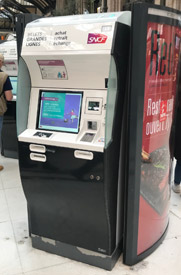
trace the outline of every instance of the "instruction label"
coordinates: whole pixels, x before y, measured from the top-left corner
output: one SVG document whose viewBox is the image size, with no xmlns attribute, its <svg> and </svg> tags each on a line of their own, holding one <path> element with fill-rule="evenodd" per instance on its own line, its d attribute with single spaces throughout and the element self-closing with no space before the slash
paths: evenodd
<svg viewBox="0 0 181 275">
<path fill-rule="evenodd" d="M 50 79 L 63 80 L 67 80 L 68 78 L 67 71 L 63 60 L 37 60 L 38 65 L 39 65 L 42 77 L 42 79 Z"/>
</svg>

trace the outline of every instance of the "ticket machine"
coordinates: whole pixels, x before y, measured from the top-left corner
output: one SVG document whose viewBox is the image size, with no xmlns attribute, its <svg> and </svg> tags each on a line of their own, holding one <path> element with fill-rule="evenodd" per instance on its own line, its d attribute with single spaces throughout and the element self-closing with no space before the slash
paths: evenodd
<svg viewBox="0 0 181 275">
<path fill-rule="evenodd" d="M 129 46 L 130 12 L 116 12 L 113 13 L 80 15 L 39 19 L 27 25 L 24 36 L 19 68 L 17 122 L 20 173 L 23 187 L 27 202 L 29 229 L 33 247 L 107 269 L 111 270 L 122 251 L 123 233 L 123 209 L 121 175 L 118 171 L 120 155 L 120 144 L 123 122 L 126 79 Z"/>
<path fill-rule="evenodd" d="M 16 104 L 17 82 L 18 68 L 17 47 L 17 43 L 15 35 L 11 34 L 11 38 L 12 40 L 8 40 L 0 44 L 0 51 L 4 56 L 5 62 L 4 60 L 4 65 L 1 69 L 8 74 L 10 78 L 13 89 L 12 90 L 13 96 L 13 100 L 8 102 L 7 101 L 8 109 L 4 116 L 2 132 L 2 144 L 1 153 L 6 157 L 18 158 L 17 157 L 17 149 L 18 145 L 17 144 L 16 119 Z M 10 35 L 9 38 L 10 39 Z"/>
<path fill-rule="evenodd" d="M 5 59 L 4 64 L 2 68 L 2 70 L 6 72 L 9 76 L 16 77 L 17 77 L 18 70 L 17 53 L 17 44 L 15 36 L 12 40 L 7 40 L 0 44 L 0 53 L 3 54 Z"/>
</svg>

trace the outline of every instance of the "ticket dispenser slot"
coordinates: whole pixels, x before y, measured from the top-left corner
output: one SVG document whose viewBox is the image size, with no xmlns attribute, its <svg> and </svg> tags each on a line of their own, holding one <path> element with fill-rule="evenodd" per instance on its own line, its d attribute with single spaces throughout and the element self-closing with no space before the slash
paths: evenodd
<svg viewBox="0 0 181 275">
<path fill-rule="evenodd" d="M 95 130 L 97 130 L 97 121 L 88 121 L 88 126 L 87 124 L 88 128 L 88 129 Z"/>
<path fill-rule="evenodd" d="M 30 153 L 30 159 L 34 161 L 42 162 L 46 162 L 46 155 L 35 153 Z"/>
<path fill-rule="evenodd" d="M 85 159 L 88 160 L 92 160 L 93 158 L 93 153 L 91 152 L 85 151 L 75 150 L 74 153 L 75 158 Z"/>
<path fill-rule="evenodd" d="M 45 153 L 46 151 L 46 147 L 44 145 L 30 144 L 29 147 L 30 151 L 42 153 Z"/>
</svg>

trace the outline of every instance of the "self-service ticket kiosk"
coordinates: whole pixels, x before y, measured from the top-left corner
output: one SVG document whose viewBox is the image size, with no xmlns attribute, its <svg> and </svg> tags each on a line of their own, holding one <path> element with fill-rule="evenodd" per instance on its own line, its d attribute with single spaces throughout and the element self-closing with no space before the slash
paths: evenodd
<svg viewBox="0 0 181 275">
<path fill-rule="evenodd" d="M 4 55 L 5 60 L 4 61 L 4 65 L 2 66 L 2 70 L 6 72 L 9 76 L 16 77 L 17 77 L 18 71 L 17 51 L 17 46 L 16 39 L 15 37 L 14 39 L 5 41 L 4 42 L 0 44 L 0 53 Z"/>
<path fill-rule="evenodd" d="M 19 150 L 19 161 L 22 183 L 27 202 L 29 229 L 33 247 L 41 249 L 110 270 L 113 266 L 121 253 L 123 238 L 123 203 L 121 192 L 122 187 L 118 170 L 119 165 L 121 132 L 123 125 L 123 117 L 129 45 L 130 12 L 118 12 L 114 13 L 81 15 L 39 19 L 27 25 L 24 36 L 19 68 L 17 123 Z"/>
<path fill-rule="evenodd" d="M 2 66 L 2 70 L 8 74 L 13 88 L 12 90 L 13 96 L 13 100 L 11 101 L 7 101 L 7 105 L 8 107 L 7 111 L 4 116 L 2 132 L 2 144 L 1 153 L 6 157 L 18 158 L 17 157 L 17 153 L 18 147 L 17 143 L 16 118 L 16 104 L 17 82 L 18 69 L 17 50 L 17 45 L 16 38 L 12 36 L 13 40 L 8 40 L 0 44 L 0 51 L 4 56 L 4 66 Z"/>
</svg>

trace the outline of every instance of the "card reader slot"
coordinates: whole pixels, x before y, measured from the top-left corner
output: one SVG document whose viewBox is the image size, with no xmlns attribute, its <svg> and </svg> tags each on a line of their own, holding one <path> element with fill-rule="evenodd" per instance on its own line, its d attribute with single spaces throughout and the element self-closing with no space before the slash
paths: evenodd
<svg viewBox="0 0 181 275">
<path fill-rule="evenodd" d="M 93 159 L 93 153 L 91 152 L 85 151 L 75 150 L 74 152 L 74 156 L 77 158 L 91 160 Z"/>
<path fill-rule="evenodd" d="M 46 147 L 44 145 L 30 144 L 29 147 L 30 151 L 44 153 L 46 152 Z"/>
<path fill-rule="evenodd" d="M 42 154 L 34 153 L 30 153 L 30 159 L 34 161 L 45 162 L 46 162 L 46 155 Z"/>
</svg>

